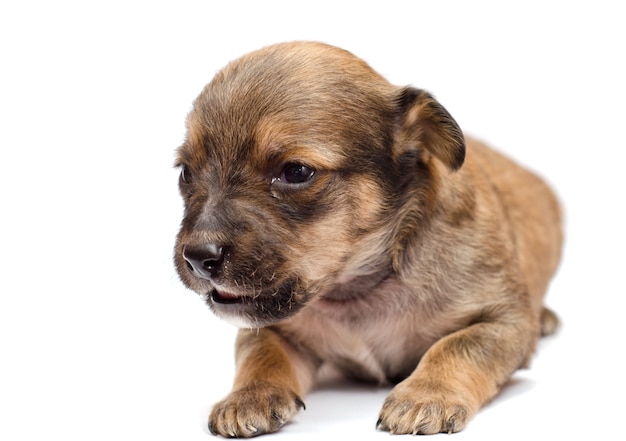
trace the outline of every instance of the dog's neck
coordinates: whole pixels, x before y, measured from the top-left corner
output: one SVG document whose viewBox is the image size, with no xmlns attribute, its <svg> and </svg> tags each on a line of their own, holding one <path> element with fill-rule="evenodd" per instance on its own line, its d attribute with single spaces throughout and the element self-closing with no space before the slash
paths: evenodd
<svg viewBox="0 0 626 441">
<path fill-rule="evenodd" d="M 376 288 L 389 278 L 394 276 L 391 266 L 386 266 L 381 269 L 365 274 L 356 275 L 347 280 L 343 280 L 335 285 L 322 296 L 322 299 L 335 302 L 345 302 L 366 296 L 376 290 Z"/>
</svg>

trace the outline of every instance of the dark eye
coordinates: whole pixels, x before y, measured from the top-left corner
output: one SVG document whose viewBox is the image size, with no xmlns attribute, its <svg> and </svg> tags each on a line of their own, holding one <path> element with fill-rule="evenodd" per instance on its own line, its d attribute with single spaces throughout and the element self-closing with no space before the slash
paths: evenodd
<svg viewBox="0 0 626 441">
<path fill-rule="evenodd" d="M 190 183 L 192 179 L 192 175 L 188 166 L 184 164 L 181 168 L 180 177 L 180 183 L 185 184 L 186 184 Z"/>
<path fill-rule="evenodd" d="M 315 172 L 313 169 L 301 164 L 292 163 L 286 165 L 281 174 L 280 179 L 283 182 L 287 184 L 299 184 L 304 183 L 310 180 L 313 176 Z"/>
</svg>

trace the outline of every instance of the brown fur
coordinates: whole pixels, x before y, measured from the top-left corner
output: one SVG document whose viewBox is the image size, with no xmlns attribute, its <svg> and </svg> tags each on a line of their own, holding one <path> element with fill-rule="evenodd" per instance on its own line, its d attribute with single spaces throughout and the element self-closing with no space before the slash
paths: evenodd
<svg viewBox="0 0 626 441">
<path fill-rule="evenodd" d="M 542 180 L 477 141 L 465 138 L 453 118 L 431 95 L 419 89 L 394 87 L 362 61 L 344 50 L 317 43 L 297 42 L 270 46 L 242 57 L 219 72 L 198 97 L 188 118 L 188 136 L 178 153 L 185 212 L 174 254 L 179 276 L 188 287 L 204 295 L 215 313 L 241 327 L 237 342 L 237 372 L 232 392 L 214 408 L 208 421 L 212 432 L 225 436 L 248 437 L 277 430 L 303 406 L 302 398 L 314 385 L 317 372 L 324 362 L 334 365 L 348 376 L 381 383 L 398 383 L 383 405 L 377 427 L 392 433 L 431 433 L 460 431 L 483 404 L 492 398 L 516 369 L 527 365 L 540 335 L 553 332 L 559 321 L 543 304 L 542 298 L 559 261 L 562 238 L 558 203 Z M 221 252 L 212 260 L 192 260 L 207 247 Z"/>
</svg>

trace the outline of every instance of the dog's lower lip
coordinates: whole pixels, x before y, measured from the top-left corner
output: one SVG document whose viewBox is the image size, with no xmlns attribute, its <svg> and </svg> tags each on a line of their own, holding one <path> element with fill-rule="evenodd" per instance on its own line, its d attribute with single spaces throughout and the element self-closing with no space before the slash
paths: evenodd
<svg viewBox="0 0 626 441">
<path fill-rule="evenodd" d="M 210 295 L 213 302 L 221 304 L 233 304 L 241 302 L 241 297 L 235 295 L 230 293 L 225 292 L 221 292 L 213 288 Z"/>
</svg>

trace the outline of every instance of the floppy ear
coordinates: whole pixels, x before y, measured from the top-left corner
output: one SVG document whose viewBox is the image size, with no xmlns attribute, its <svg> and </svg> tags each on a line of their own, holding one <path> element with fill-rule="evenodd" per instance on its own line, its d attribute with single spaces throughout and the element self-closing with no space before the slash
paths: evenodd
<svg viewBox="0 0 626 441">
<path fill-rule="evenodd" d="M 465 154 L 465 143 L 463 134 L 457 123 L 444 107 L 428 93 L 422 90 L 410 87 L 400 89 L 397 99 L 397 103 L 402 119 L 399 139 L 405 144 L 412 144 L 428 151 L 452 170 L 458 170 L 464 162 Z"/>
</svg>

